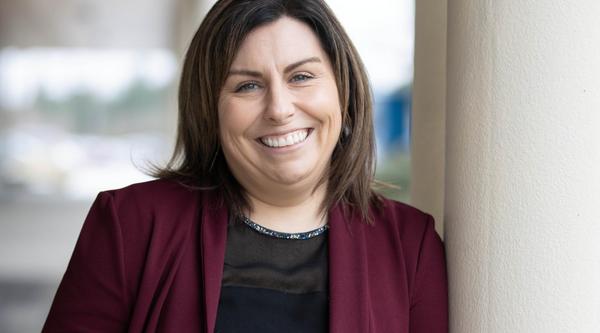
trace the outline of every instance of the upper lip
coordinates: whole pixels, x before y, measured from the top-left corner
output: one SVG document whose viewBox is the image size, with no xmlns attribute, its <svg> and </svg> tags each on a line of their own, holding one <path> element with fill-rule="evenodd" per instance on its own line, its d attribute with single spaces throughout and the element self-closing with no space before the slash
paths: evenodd
<svg viewBox="0 0 600 333">
<path fill-rule="evenodd" d="M 297 128 L 288 130 L 284 130 L 267 134 L 259 136 L 257 139 L 259 139 L 267 137 L 272 137 L 286 135 L 286 134 L 301 130 L 310 130 L 310 128 L 308 127 L 305 127 L 301 128 Z"/>
</svg>

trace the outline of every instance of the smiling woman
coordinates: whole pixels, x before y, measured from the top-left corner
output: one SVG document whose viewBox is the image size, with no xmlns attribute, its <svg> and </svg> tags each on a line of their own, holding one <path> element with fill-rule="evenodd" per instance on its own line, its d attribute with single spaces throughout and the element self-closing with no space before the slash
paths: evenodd
<svg viewBox="0 0 600 333">
<path fill-rule="evenodd" d="M 216 3 L 197 31 L 187 53 L 180 86 L 178 135 L 174 156 L 165 168 L 156 172 L 157 180 L 101 193 L 91 209 L 43 330 L 46 332 L 89 330 L 108 332 L 391 332 L 434 333 L 447 331 L 447 292 L 444 250 L 431 216 L 407 205 L 380 197 L 373 191 L 374 145 L 370 89 L 360 58 L 337 20 L 322 0 L 223 0 Z"/>
<path fill-rule="evenodd" d="M 322 216 L 338 201 L 348 202 L 365 220 L 370 220 L 368 212 L 372 204 L 377 205 L 381 202 L 371 189 L 374 168 L 375 148 L 370 89 L 365 70 L 358 54 L 345 32 L 331 11 L 323 1 L 248 1 L 218 1 L 207 15 L 190 44 L 184 65 L 179 95 L 180 111 L 179 131 L 173 159 L 165 169 L 155 173 L 160 178 L 184 180 L 188 185 L 207 187 L 219 187 L 233 215 L 241 216 L 259 208 L 252 205 L 252 187 L 244 186 L 229 163 L 233 156 L 227 154 L 226 146 L 242 146 L 239 137 L 222 138 L 241 126 L 260 109 L 263 118 L 272 117 L 271 121 L 260 124 L 261 135 L 280 146 L 280 136 L 294 126 L 311 121 L 329 121 L 313 135 L 311 127 L 306 127 L 308 138 L 323 148 L 326 140 L 335 141 L 334 149 L 319 158 L 322 163 L 320 173 L 315 169 L 310 179 L 285 188 L 286 193 L 305 190 L 316 180 L 311 189 L 316 191 L 309 201 Z M 338 114 L 346 135 L 340 136 L 340 129 L 330 128 L 336 122 L 323 119 L 327 111 L 318 109 L 325 100 L 337 104 Z M 293 114 L 293 124 L 277 125 L 272 122 L 281 116 L 277 108 L 283 107 Z M 235 127 L 224 129 L 223 123 L 240 108 L 244 110 L 239 118 L 233 120 Z M 254 201 L 272 192 L 278 201 L 288 199 L 279 192 L 269 191 L 257 196 Z M 248 160 L 248 156 L 243 154 L 235 159 L 244 159 L 258 169 L 259 160 Z M 304 192 L 288 196 L 308 199 Z M 277 184 L 262 184 L 263 179 L 255 179 L 262 186 Z M 306 206 L 295 210 L 304 213 Z M 278 176 L 273 172 L 268 179 Z M 322 116 L 316 117 L 316 109 Z"/>
<path fill-rule="evenodd" d="M 317 37 L 307 25 L 296 19 L 284 17 L 274 22 L 257 28 L 248 35 L 240 46 L 220 95 L 218 108 L 220 140 L 227 164 L 235 178 L 246 191 L 252 211 L 249 216 L 263 225 L 286 231 L 300 231 L 318 227 L 327 222 L 324 214 L 318 209 L 325 196 L 326 183 L 316 185 L 326 172 L 333 151 L 338 141 L 341 127 L 341 110 L 335 78 L 328 56 L 323 50 Z M 291 207 L 287 209 L 273 209 L 269 207 Z"/>
</svg>

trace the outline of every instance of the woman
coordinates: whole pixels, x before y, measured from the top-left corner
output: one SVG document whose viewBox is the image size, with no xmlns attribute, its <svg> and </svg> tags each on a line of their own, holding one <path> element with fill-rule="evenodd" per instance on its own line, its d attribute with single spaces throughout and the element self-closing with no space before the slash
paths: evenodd
<svg viewBox="0 0 600 333">
<path fill-rule="evenodd" d="M 174 157 L 167 167 L 157 173 L 158 180 L 100 193 L 91 209 L 45 325 L 44 332 L 98 331 L 103 332 L 354 332 L 447 332 L 447 294 L 444 251 L 430 216 L 404 204 L 382 198 L 372 191 L 374 144 L 370 93 L 365 71 L 352 44 L 328 7 L 320 0 L 218 1 L 207 15 L 193 39 L 186 56 L 180 85 L 178 134 Z"/>
</svg>

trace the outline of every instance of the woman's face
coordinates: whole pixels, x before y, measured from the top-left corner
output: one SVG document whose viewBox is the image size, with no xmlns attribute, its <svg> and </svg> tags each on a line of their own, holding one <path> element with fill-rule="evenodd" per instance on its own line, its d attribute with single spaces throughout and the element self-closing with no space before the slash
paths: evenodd
<svg viewBox="0 0 600 333">
<path fill-rule="evenodd" d="M 247 35 L 233 61 L 228 76 L 220 94 L 218 109 L 220 138 L 226 160 L 235 177 L 250 194 L 259 197 L 269 191 L 285 189 L 312 189 L 326 170 L 340 133 L 341 123 L 341 112 L 337 87 L 330 61 L 321 46 L 318 38 L 306 24 L 288 17 L 283 17 L 274 22 L 257 28 Z M 291 191 L 278 194 L 284 196 Z"/>
</svg>

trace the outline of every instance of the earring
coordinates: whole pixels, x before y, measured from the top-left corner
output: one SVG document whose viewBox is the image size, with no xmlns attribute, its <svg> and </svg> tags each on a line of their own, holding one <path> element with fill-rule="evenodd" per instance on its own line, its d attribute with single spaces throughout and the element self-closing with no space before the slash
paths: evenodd
<svg viewBox="0 0 600 333">
<path fill-rule="evenodd" d="M 344 137 L 345 138 L 349 137 L 351 133 L 351 130 L 349 126 L 348 125 L 344 125 L 342 133 Z"/>
</svg>

